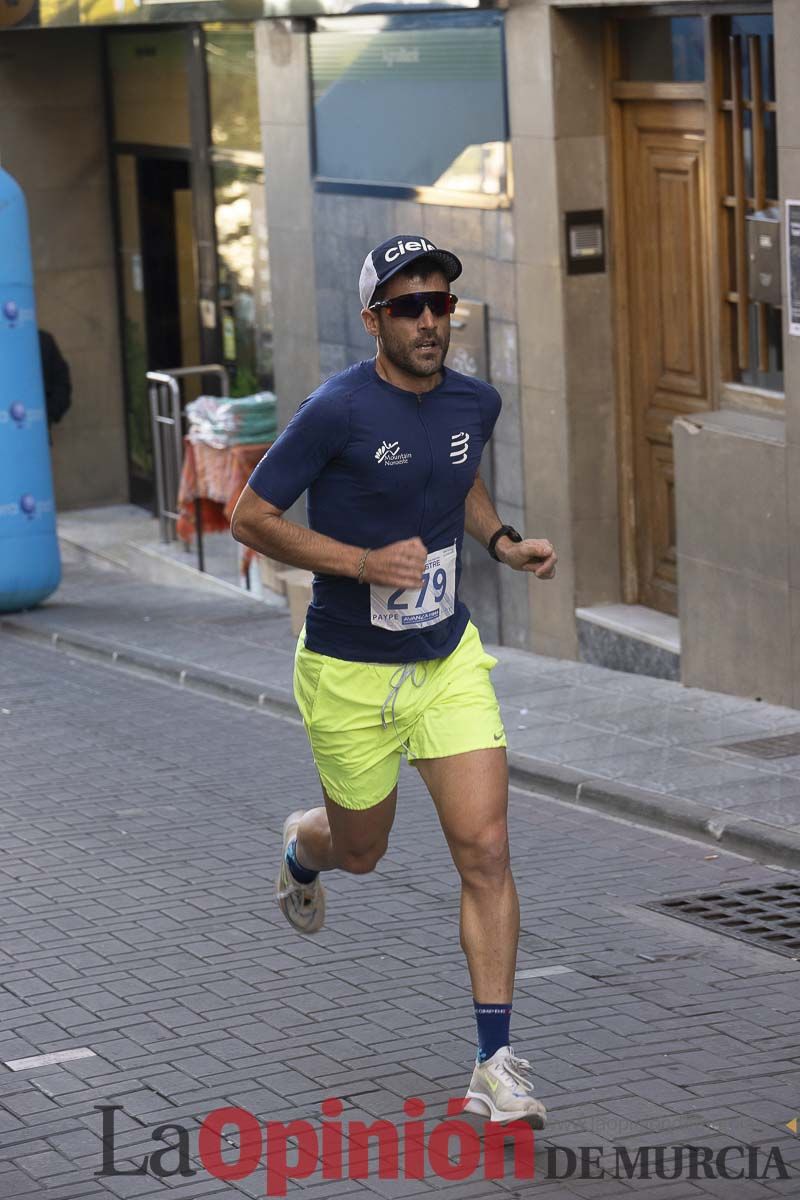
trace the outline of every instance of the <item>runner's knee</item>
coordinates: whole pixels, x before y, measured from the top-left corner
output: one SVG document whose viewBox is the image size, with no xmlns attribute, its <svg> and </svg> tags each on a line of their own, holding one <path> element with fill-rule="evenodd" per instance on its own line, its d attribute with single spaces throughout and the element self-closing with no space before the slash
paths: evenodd
<svg viewBox="0 0 800 1200">
<path fill-rule="evenodd" d="M 509 851 L 506 824 L 499 822 L 481 830 L 458 847 L 456 855 L 456 865 L 463 881 L 472 885 L 490 884 L 504 875 L 509 865 Z"/>
</svg>

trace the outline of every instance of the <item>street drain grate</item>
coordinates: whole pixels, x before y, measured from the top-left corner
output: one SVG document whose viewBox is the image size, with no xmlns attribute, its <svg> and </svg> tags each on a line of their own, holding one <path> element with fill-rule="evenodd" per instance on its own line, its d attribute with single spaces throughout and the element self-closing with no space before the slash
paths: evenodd
<svg viewBox="0 0 800 1200">
<path fill-rule="evenodd" d="M 748 740 L 732 743 L 721 744 L 720 748 L 760 759 L 776 759 L 800 755 L 800 731 L 788 734 Z"/>
<path fill-rule="evenodd" d="M 707 928 L 791 957 L 800 957 L 800 882 L 787 881 L 765 886 L 747 886 L 723 892 L 717 891 L 647 903 L 643 907 Z"/>
</svg>

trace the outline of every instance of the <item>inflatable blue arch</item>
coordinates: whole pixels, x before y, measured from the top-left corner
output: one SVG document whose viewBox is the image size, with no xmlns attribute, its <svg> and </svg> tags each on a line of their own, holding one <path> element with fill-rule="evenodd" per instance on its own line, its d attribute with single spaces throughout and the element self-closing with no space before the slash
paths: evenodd
<svg viewBox="0 0 800 1200">
<path fill-rule="evenodd" d="M 26 206 L 22 190 L 8 173 L 0 168 L 0 612 L 12 612 L 36 606 L 59 586 L 61 569 L 57 537 L 48 434 L 33 286 L 33 277 Z"/>
</svg>

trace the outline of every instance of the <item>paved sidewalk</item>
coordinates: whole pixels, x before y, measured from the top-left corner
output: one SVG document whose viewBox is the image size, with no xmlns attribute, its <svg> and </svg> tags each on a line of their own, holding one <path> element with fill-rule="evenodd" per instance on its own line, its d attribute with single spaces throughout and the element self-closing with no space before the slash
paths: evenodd
<svg viewBox="0 0 800 1200">
<path fill-rule="evenodd" d="M 317 783 L 301 727 L 259 711 L 60 654 L 39 643 L 2 636 L 0 644 L 0 1053 L 0 1198 L 13 1200 L 110 1200 L 114 1197 L 239 1200 L 265 1196 L 265 1164 L 228 1183 L 208 1174 L 198 1156 L 198 1125 L 219 1106 L 240 1105 L 262 1122 L 308 1121 L 317 1138 L 323 1099 L 341 1099 L 345 1130 L 381 1117 L 404 1129 L 406 1100 L 423 1100 L 428 1139 L 451 1098 L 463 1095 L 474 1054 L 474 1023 L 468 976 L 459 944 L 459 887 L 435 813 L 416 772 L 405 767 L 389 851 L 370 878 L 330 874 L 327 927 L 313 939 L 298 937 L 283 920 L 271 894 L 285 812 L 317 801 Z M 640 1193 L 652 1200 L 790 1200 L 800 1187 L 800 1140 L 786 1127 L 798 1113 L 800 963 L 649 911 L 641 905 L 677 892 L 778 883 L 784 874 L 724 852 L 707 862 L 703 846 L 513 789 L 509 817 L 522 920 L 513 1026 L 515 1050 L 531 1060 L 537 1093 L 549 1108 L 548 1127 L 536 1140 L 536 1180 L 516 1180 L 509 1153 L 504 1180 L 441 1181 L 426 1162 L 423 1178 L 380 1179 L 373 1163 L 367 1178 L 324 1179 L 319 1168 L 288 1185 L 289 1200 L 395 1200 L 449 1195 L 454 1200 L 623 1200 Z M 175 1125 L 187 1130 L 192 1177 L 131 1174 L 176 1137 Z M 633 1163 L 644 1147 L 665 1147 L 662 1177 L 618 1176 L 618 1146 Z M 117 1106 L 114 1167 L 129 1174 L 98 1177 L 102 1159 L 100 1106 Z M 674 1169 L 678 1146 L 705 1148 L 734 1175 Z M 608 1173 L 570 1174 L 567 1151 L 585 1149 Z M 19 1059 L 83 1049 L 91 1057 L 19 1066 Z M 752 1146 L 759 1178 L 736 1177 Z M 779 1148 L 788 1176 L 777 1177 L 773 1147 Z M 174 1150 L 160 1164 L 177 1169 Z"/>
<path fill-rule="evenodd" d="M 682 687 L 675 683 L 492 646 L 499 663 L 493 674 L 509 738 L 511 773 L 516 783 L 676 832 L 687 833 L 771 863 L 800 868 L 800 754 L 761 759 L 734 749 L 734 743 L 800 731 L 799 711 Z M 1 620 L 5 632 L 58 639 L 60 645 L 106 657 L 113 655 L 119 665 L 163 673 L 190 687 L 221 692 L 277 712 L 297 714 L 291 692 L 293 642 L 286 613 L 239 597 L 216 596 L 191 589 L 144 583 L 125 571 L 84 566 L 67 567 L 63 586 L 43 608 Z"/>
</svg>

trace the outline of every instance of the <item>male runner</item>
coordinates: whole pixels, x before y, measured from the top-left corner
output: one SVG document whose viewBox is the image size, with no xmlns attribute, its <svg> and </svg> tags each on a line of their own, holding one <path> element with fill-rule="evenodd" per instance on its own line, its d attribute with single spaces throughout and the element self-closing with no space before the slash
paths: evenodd
<svg viewBox="0 0 800 1200">
<path fill-rule="evenodd" d="M 444 367 L 456 299 L 448 288 L 463 269 L 457 257 L 418 235 L 392 237 L 366 256 L 359 283 L 363 324 L 376 341 L 376 358 L 356 364 L 327 380 L 301 406 L 254 472 L 232 516 L 233 536 L 267 556 L 314 571 L 313 597 L 296 650 L 294 688 L 323 788 L 324 806 L 287 817 L 278 885 L 279 906 L 297 931 L 313 934 L 324 924 L 325 896 L 319 872 L 336 868 L 357 874 L 371 872 L 386 850 L 395 812 L 401 754 L 417 767 L 432 797 L 461 882 L 461 942 L 469 966 L 478 1030 L 478 1057 L 467 1094 L 467 1108 L 501 1122 L 522 1118 L 541 1129 L 546 1113 L 525 1073 L 530 1065 L 510 1050 L 509 1028 L 519 926 L 519 903 L 510 867 L 507 828 L 508 781 L 504 729 L 489 673 L 497 661 L 487 654 L 458 594 L 464 527 L 501 563 L 551 579 L 557 558 L 549 540 L 525 539 L 500 521 L 477 469 L 499 413 L 500 397 L 492 386 Z M 309 528 L 287 521 L 282 515 L 307 488 Z"/>
</svg>

